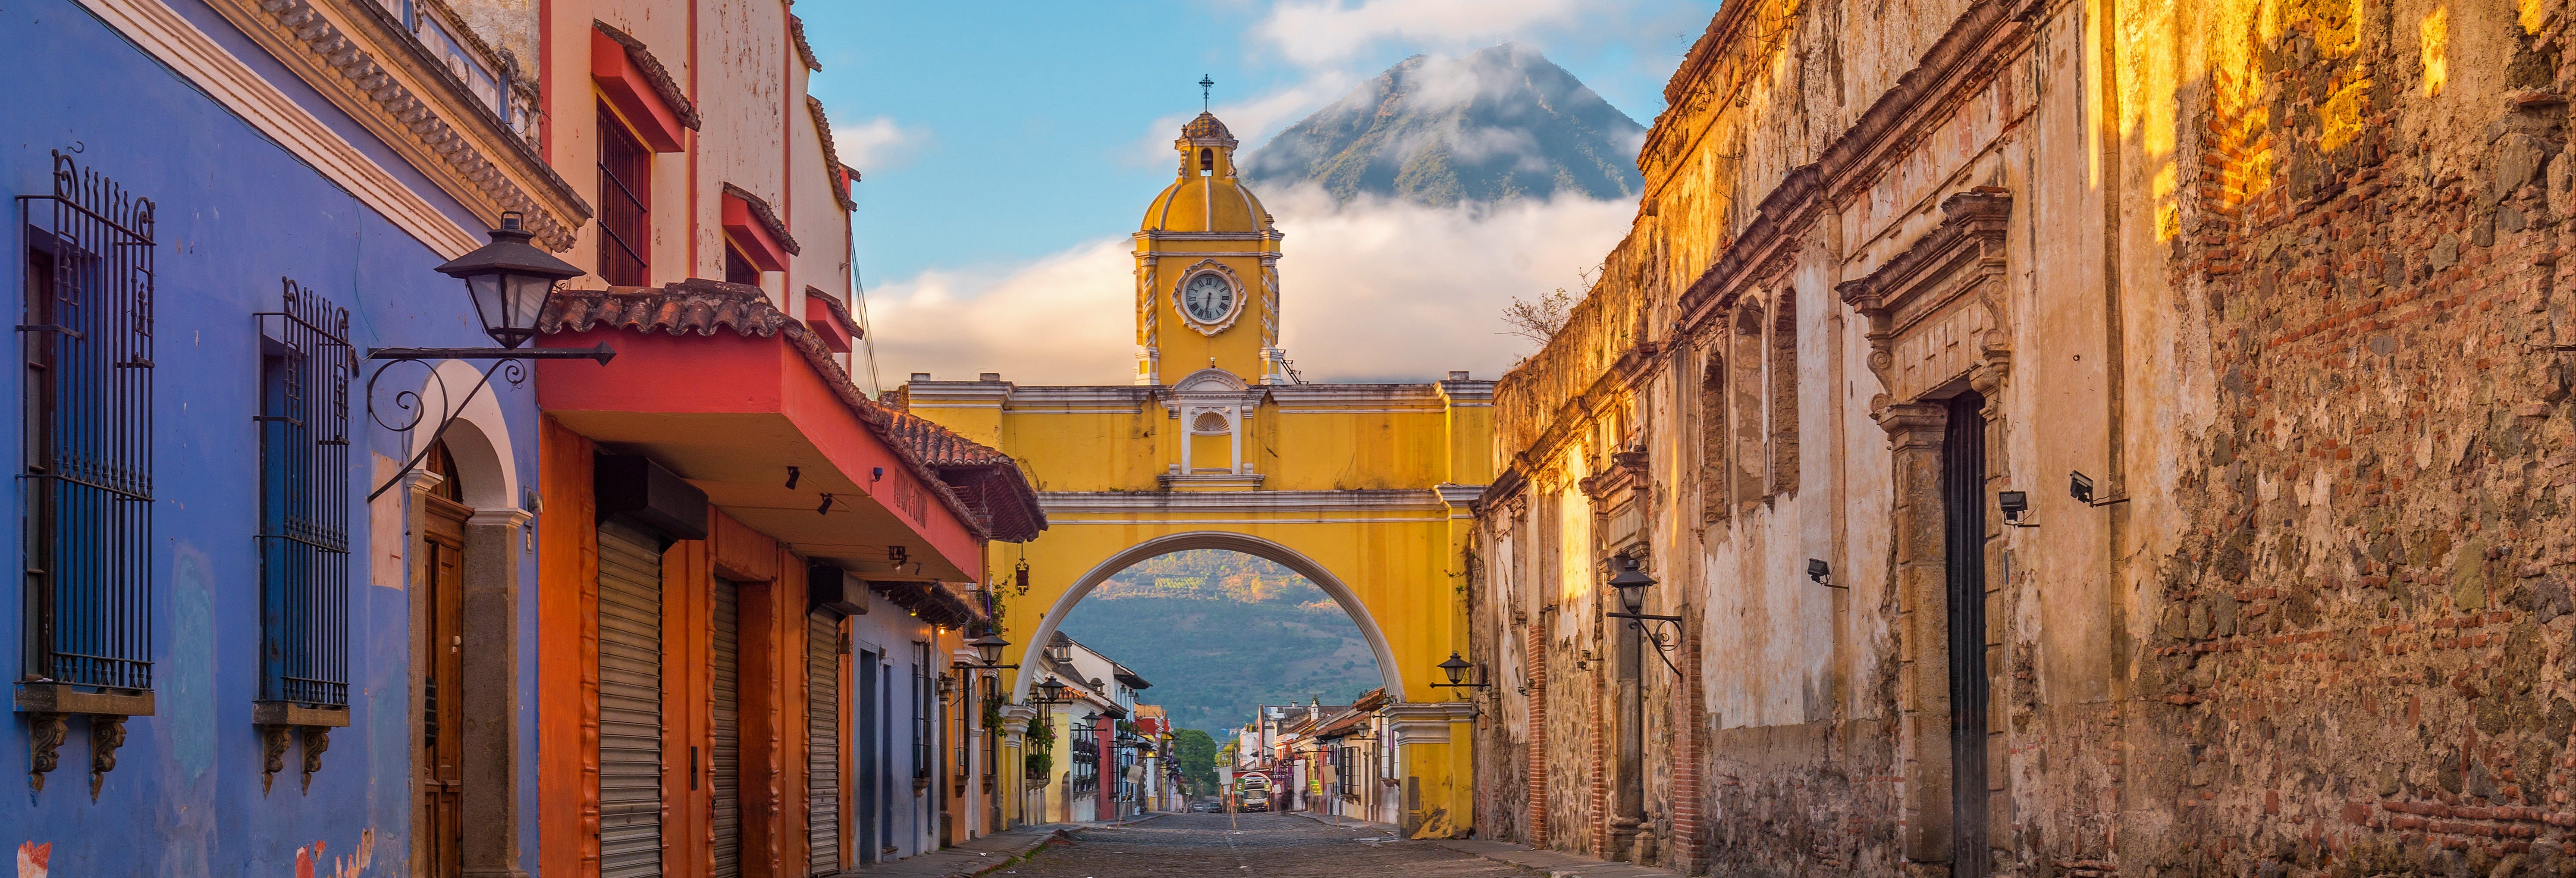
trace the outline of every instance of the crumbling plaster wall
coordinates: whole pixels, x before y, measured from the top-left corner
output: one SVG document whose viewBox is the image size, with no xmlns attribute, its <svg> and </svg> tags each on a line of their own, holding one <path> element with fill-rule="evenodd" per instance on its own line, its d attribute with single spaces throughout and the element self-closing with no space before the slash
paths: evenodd
<svg viewBox="0 0 2576 878">
<path fill-rule="evenodd" d="M 1833 292 L 1911 249 L 1945 221 L 1942 199 L 1982 186 L 2012 198 L 1989 463 L 1996 485 L 2031 491 L 2038 529 L 1988 527 L 1994 865 L 2008 873 L 2576 875 L 2571 804 L 2576 528 L 2568 519 L 2570 355 L 2528 347 L 2576 343 L 2576 310 L 2559 267 L 2570 209 L 2561 4 L 2540 0 L 2470 9 L 2408 0 L 2113 3 L 2020 8 L 2021 30 L 1972 60 L 1987 81 L 1909 119 L 1889 158 L 1838 182 L 1785 260 L 1742 266 L 1750 293 L 1797 297 L 1801 487 L 1703 522 L 1697 401 L 1706 323 L 1733 303 L 1694 297 L 1798 170 L 1877 120 L 1868 111 L 1939 53 L 1901 34 L 1953 34 L 1988 4 L 1872 8 L 1814 0 L 1768 9 L 1791 23 L 1717 33 L 1685 65 L 1645 153 L 1649 200 L 1566 331 L 1498 386 L 1498 456 L 1566 512 L 1561 535 L 1489 515 L 1488 532 L 1581 555 L 1601 551 L 1577 532 L 1591 498 L 1570 488 L 1613 452 L 1643 445 L 1653 474 L 1648 553 L 1663 584 L 1650 611 L 1692 614 L 1706 709 L 1676 714 L 1675 689 L 1650 680 L 1649 811 L 1674 814 L 1681 720 L 1705 736 L 1703 826 L 1675 862 L 1750 875 L 1894 871 L 1902 861 L 1901 594 L 1892 584 L 1888 446 L 1865 325 Z M 1544 717 L 1552 846 L 1583 850 L 1598 833 L 1598 697 L 1608 689 L 1570 608 L 1548 627 Z M 2069 469 L 2094 474 L 2111 506 L 2076 505 L 2058 488 Z M 1523 651 L 1520 630 L 1491 621 L 1474 633 L 1479 650 Z M 1831 558 L 1838 592 L 1805 582 L 1806 557 Z M 1598 581 L 1582 563 L 1556 563 L 1565 595 Z"/>
<path fill-rule="evenodd" d="M 2179 185 L 2155 228 L 2175 284 L 2136 306 L 2174 316 L 2140 346 L 2206 384 L 2152 411 L 2170 425 L 2154 494 L 2188 523 L 2151 542 L 2138 572 L 2152 612 L 2138 620 L 2139 681 L 2153 735 L 2141 735 L 2139 784 L 2172 803 L 2173 829 L 2133 858 L 2184 873 L 2572 874 L 2569 735 L 2576 718 L 2569 587 L 2576 575 L 2576 522 L 2570 521 L 2569 355 L 2544 349 L 2569 342 L 2567 107 L 2566 8 L 2558 2 L 2465 5 L 2405 1 L 2355 4 L 2253 3 L 2232 65 L 2177 86 Z M 2241 35 L 2212 27 L 2212 54 Z"/>
</svg>

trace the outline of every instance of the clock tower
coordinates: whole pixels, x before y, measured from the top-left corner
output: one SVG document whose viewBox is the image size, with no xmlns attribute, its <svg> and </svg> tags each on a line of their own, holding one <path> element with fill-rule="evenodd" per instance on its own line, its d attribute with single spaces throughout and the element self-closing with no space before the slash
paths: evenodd
<svg viewBox="0 0 2576 878">
<path fill-rule="evenodd" d="M 1247 383 L 1288 383 L 1285 358 L 1278 346 L 1279 286 L 1276 269 L 1282 236 L 1261 203 L 1237 176 L 1236 140 L 1214 115 L 1204 112 L 1184 125 L 1174 147 L 1178 154 L 1177 178 L 1154 199 L 1134 237 L 1138 362 L 1135 383 L 1157 386 L 1204 369 L 1222 370 Z"/>
</svg>

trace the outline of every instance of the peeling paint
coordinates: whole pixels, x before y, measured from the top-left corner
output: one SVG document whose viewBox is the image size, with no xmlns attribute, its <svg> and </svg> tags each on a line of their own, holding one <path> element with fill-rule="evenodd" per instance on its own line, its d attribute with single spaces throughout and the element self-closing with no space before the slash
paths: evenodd
<svg viewBox="0 0 2576 878">
<path fill-rule="evenodd" d="M 17 853 L 17 878 L 48 878 L 52 842 L 40 844 L 27 840 L 19 846 Z"/>
</svg>

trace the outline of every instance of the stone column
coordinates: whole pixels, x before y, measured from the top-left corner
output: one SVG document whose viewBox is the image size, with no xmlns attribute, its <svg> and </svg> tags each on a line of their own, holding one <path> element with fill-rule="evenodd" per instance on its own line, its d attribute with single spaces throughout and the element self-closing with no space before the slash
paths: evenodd
<svg viewBox="0 0 2576 878">
<path fill-rule="evenodd" d="M 1951 786 L 1948 657 L 1946 626 L 1948 614 L 1943 510 L 1940 491 L 1947 408 L 1937 402 L 1887 405 L 1874 416 L 1890 437 L 1892 453 L 1894 537 L 1895 546 L 1900 719 L 1899 746 L 1905 789 L 1902 804 L 1904 856 L 1917 863 L 1947 863 L 1951 855 Z"/>
<path fill-rule="evenodd" d="M 518 508 L 478 510 L 465 524 L 461 598 L 462 767 L 461 811 L 466 817 L 461 854 L 462 874 L 468 878 L 527 878 L 520 866 L 519 666 L 519 574 L 523 526 L 531 516 Z"/>
</svg>

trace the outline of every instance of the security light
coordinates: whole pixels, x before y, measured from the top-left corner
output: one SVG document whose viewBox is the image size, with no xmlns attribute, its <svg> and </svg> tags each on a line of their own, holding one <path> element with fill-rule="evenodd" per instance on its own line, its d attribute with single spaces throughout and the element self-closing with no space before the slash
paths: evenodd
<svg viewBox="0 0 2576 878">
<path fill-rule="evenodd" d="M 2079 471 L 2070 471 L 2070 495 L 2075 500 L 2089 505 L 2093 503 L 2094 482 L 2084 474 Z"/>
<path fill-rule="evenodd" d="M 1827 562 L 1820 559 L 1811 558 L 1806 561 L 1806 572 L 1810 579 L 1819 584 L 1830 584 L 1830 568 Z"/>
</svg>

